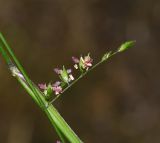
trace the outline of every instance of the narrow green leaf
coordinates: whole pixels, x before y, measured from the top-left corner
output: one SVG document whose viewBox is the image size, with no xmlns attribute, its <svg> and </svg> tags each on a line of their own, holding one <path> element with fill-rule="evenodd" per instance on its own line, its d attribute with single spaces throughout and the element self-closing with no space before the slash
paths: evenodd
<svg viewBox="0 0 160 143">
<path fill-rule="evenodd" d="M 30 79 L 26 73 L 16 57 L 9 46 L 8 45 L 1 33 L 0 34 L 0 38 L 1 42 L 0 47 L 0 51 L 2 54 L 7 64 L 14 63 L 10 60 L 12 59 L 17 66 L 10 71 L 12 71 L 14 75 L 25 89 L 31 96 L 34 100 L 41 108 L 44 111 L 51 122 L 54 128 L 57 127 L 69 141 L 69 142 L 74 143 L 83 143 L 65 121 L 58 112 L 53 105 L 48 105 L 48 102 L 45 100 L 44 95 L 39 89 Z M 46 106 L 47 106 L 49 107 L 47 109 Z M 5 50 L 6 47 L 6 52 Z M 9 54 L 6 53 L 8 52 Z M 43 105 L 43 109 L 42 107 Z M 16 68 L 18 69 L 15 69 Z"/>
<path fill-rule="evenodd" d="M 58 128 L 58 132 L 59 131 L 72 143 L 72 142 L 75 143 L 82 143 L 82 142 L 74 132 L 69 126 L 58 112 L 53 105 L 49 105 L 44 111 L 52 124 L 55 129 L 56 127 L 56 132 Z M 33 92 L 28 86 L 21 78 L 17 77 L 18 80 L 28 93 L 30 94 L 32 98 L 36 98 L 36 96 L 35 96 Z M 38 94 L 45 104 L 46 105 L 48 105 L 48 103 L 43 97 L 41 92 L 36 85 L 35 86 L 33 82 L 33 84 Z M 35 99 L 36 103 L 39 104 L 39 102 Z M 59 135 L 59 132 L 58 133 Z M 62 136 L 61 137 L 62 139 Z"/>
<path fill-rule="evenodd" d="M 78 137 L 68 125 L 58 112 L 53 105 L 49 105 L 49 107 L 44 110 L 46 114 L 56 131 L 60 137 L 62 141 L 65 139 L 62 139 L 63 136 L 64 135 L 71 143 L 73 142 L 74 143 L 82 143 L 82 142 Z M 35 96 L 33 92 L 28 86 L 22 79 L 18 77 L 17 80 L 18 78 L 18 80 L 25 89 L 31 96 L 31 97 L 35 98 Z M 38 93 L 41 94 L 38 88 L 39 87 L 35 87 Z M 35 100 L 38 105 L 38 102 L 36 98 Z M 46 105 L 47 103 L 48 102 L 44 101 L 45 103 Z M 60 135 L 62 132 L 63 135 Z M 44 100 L 44 99 L 43 97 L 42 100 Z"/>
<path fill-rule="evenodd" d="M 82 142 L 78 137 L 69 126 L 65 121 L 54 107 L 54 105 L 53 107 L 52 105 L 48 107 L 46 111 L 45 109 L 46 114 L 51 117 L 50 119 L 52 124 L 56 124 L 60 131 L 62 131 L 62 132 L 70 142 L 71 143 L 82 143 Z"/>
<path fill-rule="evenodd" d="M 66 141 L 66 139 L 64 135 L 62 133 L 56 125 L 55 128 L 55 129 L 57 133 L 60 138 L 62 143 L 66 143 L 65 139 Z"/>
<path fill-rule="evenodd" d="M 41 106 L 39 107 L 44 108 L 44 104 L 43 102 L 36 92 L 36 91 L 33 85 L 32 84 L 32 83 L 25 71 L 22 66 L 18 60 L 9 46 L 6 41 L 2 34 L 1 32 L 0 35 L 1 44 L 3 44 L 2 50 L 3 49 L 2 51 L 4 52 L 6 48 L 7 51 L 6 53 L 7 57 L 5 58 L 6 62 L 8 62 L 7 59 L 8 57 L 12 57 L 9 59 L 13 59 L 13 60 L 17 67 L 20 71 L 24 77 L 30 88 L 31 88 L 35 95 Z M 7 52 L 10 54 L 7 55 Z"/>
<path fill-rule="evenodd" d="M 25 80 L 20 79 L 22 78 L 16 77 L 19 82 L 22 86 L 33 99 L 34 100 L 36 104 L 40 106 L 38 101 L 32 90 L 30 88 L 24 81 Z"/>
<path fill-rule="evenodd" d="M 11 63 L 11 60 L 8 55 L 4 50 L 3 48 L 4 48 L 3 44 L 1 42 L 0 45 L 0 52 L 1 52 L 3 57 L 8 65 Z"/>
</svg>

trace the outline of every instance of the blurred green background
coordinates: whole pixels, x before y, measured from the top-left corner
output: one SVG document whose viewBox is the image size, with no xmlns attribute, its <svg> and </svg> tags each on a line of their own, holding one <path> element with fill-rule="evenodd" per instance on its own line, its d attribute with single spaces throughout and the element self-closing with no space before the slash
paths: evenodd
<svg viewBox="0 0 160 143">
<path fill-rule="evenodd" d="M 71 89 L 67 91 L 63 97 L 56 101 L 55 106 L 70 125 L 85 143 L 160 143 L 160 81 L 160 68 L 159 64 L 160 60 L 160 41 L 160 0 L 123 0 L 119 1 L 113 0 L 20 0 L 0 0 L 0 30 L 5 36 L 7 40 L 26 69 L 32 80 L 37 83 L 55 81 L 58 79 L 57 75 L 53 72 L 53 68 L 63 66 L 72 67 L 71 55 L 78 56 L 90 52 L 95 64 L 107 50 L 113 50 L 126 40 L 137 40 L 136 46 L 124 53 L 117 55 L 107 63 L 98 68 L 83 79 Z M 1 56 L 0 57 L 0 143 L 54 143 L 58 138 L 44 114 L 39 110 L 31 99 L 17 82 L 10 74 Z"/>
</svg>

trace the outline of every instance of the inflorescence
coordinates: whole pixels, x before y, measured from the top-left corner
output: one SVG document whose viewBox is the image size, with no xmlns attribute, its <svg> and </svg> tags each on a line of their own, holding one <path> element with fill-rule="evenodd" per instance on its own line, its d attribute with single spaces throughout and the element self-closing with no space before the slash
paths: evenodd
<svg viewBox="0 0 160 143">
<path fill-rule="evenodd" d="M 75 69 L 80 71 L 80 75 L 76 80 L 72 74 L 72 69 L 66 69 L 64 65 L 62 68 L 62 69 L 56 68 L 55 67 L 54 72 L 58 75 L 60 80 L 55 82 L 54 84 L 50 83 L 46 84 L 47 83 L 42 84 L 38 84 L 39 88 L 41 89 L 44 94 L 45 98 L 48 100 L 50 100 L 52 96 L 51 96 L 53 92 L 56 96 L 51 102 L 52 103 L 65 91 L 81 78 L 89 71 L 95 68 L 99 65 L 104 62 L 111 57 L 116 54 L 122 52 L 131 47 L 134 45 L 135 41 L 128 41 L 124 43 L 123 43 L 117 50 L 113 52 L 111 51 L 107 52 L 103 55 L 101 60 L 93 66 L 93 60 L 90 56 L 90 54 L 89 54 L 86 56 L 80 56 L 80 58 L 74 57 L 72 57 L 72 61 L 74 62 L 74 67 Z"/>
<path fill-rule="evenodd" d="M 49 100 L 51 99 L 51 95 L 54 93 L 55 95 L 59 95 L 63 93 L 63 91 L 66 87 L 70 85 L 71 82 L 75 80 L 74 76 L 72 74 L 72 69 L 66 69 L 64 65 L 62 68 L 63 69 L 58 68 L 54 68 L 54 72 L 58 75 L 60 80 L 55 82 L 56 83 L 51 83 L 45 84 L 47 83 L 42 83 L 38 84 L 39 87 L 42 91 L 43 92 L 46 99 Z M 87 54 L 89 55 L 82 57 L 81 55 L 80 58 L 74 57 L 72 57 L 72 61 L 74 62 L 74 67 L 75 69 L 80 71 L 81 73 L 81 74 L 87 71 L 88 71 L 89 68 L 92 67 L 93 60 L 90 56 L 90 54 Z"/>
</svg>

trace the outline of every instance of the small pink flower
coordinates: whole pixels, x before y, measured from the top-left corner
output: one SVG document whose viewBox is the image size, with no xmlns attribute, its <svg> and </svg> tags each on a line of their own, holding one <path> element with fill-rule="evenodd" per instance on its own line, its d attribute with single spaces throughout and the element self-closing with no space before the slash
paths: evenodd
<svg viewBox="0 0 160 143">
<path fill-rule="evenodd" d="M 43 90 L 46 90 L 47 88 L 46 84 L 38 84 L 39 88 Z"/>
<path fill-rule="evenodd" d="M 66 83 L 68 83 L 72 81 L 73 79 L 74 81 L 74 78 L 72 74 L 70 73 L 72 73 L 72 69 L 65 69 L 64 65 L 63 68 L 64 69 L 55 68 L 54 70 L 58 75 L 59 73 L 60 78 Z M 55 87 L 56 87 L 56 86 L 55 85 Z"/>
<path fill-rule="evenodd" d="M 83 57 L 81 55 L 80 59 L 76 58 L 77 57 L 72 57 L 72 59 L 75 64 L 74 66 L 76 70 L 77 69 L 80 68 L 82 70 L 83 69 L 88 70 L 92 65 L 93 59 L 91 59 L 89 53 L 87 56 Z"/>
<path fill-rule="evenodd" d="M 57 95 L 61 93 L 62 93 L 62 89 L 61 86 L 55 86 L 57 87 L 53 87 L 53 90 L 55 93 Z"/>
<path fill-rule="evenodd" d="M 54 68 L 55 73 L 60 74 L 61 74 L 62 70 L 58 68 Z"/>
<path fill-rule="evenodd" d="M 58 143 L 62 143 L 59 141 L 55 142 Z"/>
<path fill-rule="evenodd" d="M 78 65 L 80 61 L 78 58 L 74 57 L 72 57 L 73 62 L 75 63 L 74 66 L 75 69 L 78 69 Z"/>
<path fill-rule="evenodd" d="M 78 64 L 79 63 L 79 59 L 75 57 L 72 57 L 73 62 L 76 64 Z"/>
<path fill-rule="evenodd" d="M 62 87 L 60 86 L 60 82 L 59 81 L 55 82 L 52 86 L 52 88 L 56 95 L 60 94 L 61 92 L 62 94 Z"/>
<path fill-rule="evenodd" d="M 56 81 L 52 86 L 59 86 L 61 82 L 60 81 Z"/>
<path fill-rule="evenodd" d="M 92 66 L 93 59 L 91 59 L 89 55 L 87 56 L 85 56 L 83 60 L 84 60 L 84 64 L 86 68 L 88 68 Z"/>
</svg>

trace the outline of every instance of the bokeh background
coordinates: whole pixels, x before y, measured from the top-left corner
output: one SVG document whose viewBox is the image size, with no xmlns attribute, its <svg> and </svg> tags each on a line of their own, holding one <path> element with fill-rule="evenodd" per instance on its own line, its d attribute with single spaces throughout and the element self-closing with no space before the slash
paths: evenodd
<svg viewBox="0 0 160 143">
<path fill-rule="evenodd" d="M 78 83 L 71 89 L 67 91 L 63 97 L 56 101 L 55 106 L 70 125 L 85 143 L 160 143 L 160 68 L 159 64 L 160 60 L 160 0 L 123 0 L 119 1 L 115 0 L 21 0 L 0 0 L 0 30 L 4 35 L 32 79 L 36 83 L 55 81 L 58 79 L 57 75 L 53 72 L 53 68 L 65 65 L 69 68 L 73 66 L 71 59 L 71 55 L 78 56 L 90 52 L 95 64 L 107 50 L 114 50 L 122 43 L 127 40 L 136 40 L 137 42 L 135 47 L 125 52 L 114 57 L 107 63 L 99 67 Z M 0 57 L 0 143 L 55 143 L 58 138 L 44 114 L 39 110 L 31 99 L 17 82 L 10 74 L 1 56 Z M 76 72 L 73 76 L 77 76 Z"/>
</svg>

